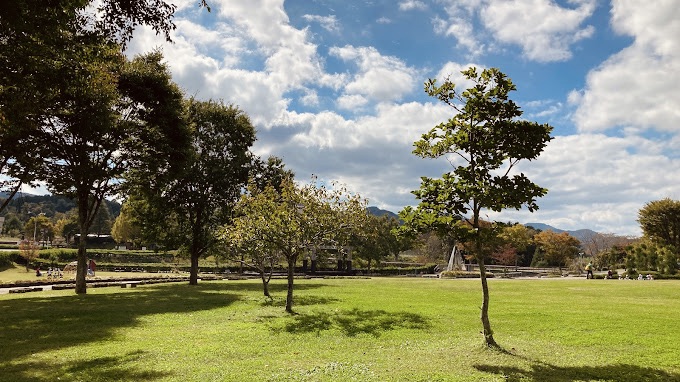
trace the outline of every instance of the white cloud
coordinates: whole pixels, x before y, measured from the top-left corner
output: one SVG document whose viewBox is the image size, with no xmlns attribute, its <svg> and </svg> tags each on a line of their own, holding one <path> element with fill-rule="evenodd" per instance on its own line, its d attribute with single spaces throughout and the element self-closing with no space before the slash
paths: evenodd
<svg viewBox="0 0 680 382">
<path fill-rule="evenodd" d="M 607 60 L 598 68 L 588 74 L 586 87 L 579 98 L 573 97 L 579 106 L 574 118 L 577 127 L 583 131 L 602 131 L 617 127 L 641 129 L 652 129 L 676 133 L 680 133 L 680 93 L 676 87 L 680 82 L 680 35 L 680 9 L 675 1 L 660 1 L 653 7 L 639 7 L 625 1 L 614 1 L 612 11 L 612 24 L 615 30 L 635 37 L 633 44 Z"/>
<path fill-rule="evenodd" d="M 475 67 L 479 72 L 485 68 L 479 65 L 473 63 L 463 64 L 452 62 L 447 62 L 437 74 L 436 78 L 440 84 L 444 80 L 448 79 L 455 84 L 458 90 L 463 91 L 473 86 L 474 86 L 474 81 L 466 78 L 461 72 L 470 68 L 471 67 Z"/>
<path fill-rule="evenodd" d="M 318 48 L 308 30 L 291 27 L 281 0 L 214 0 L 210 23 L 198 23 L 205 15 L 190 8 L 178 13 L 174 44 L 168 45 L 151 30 L 141 28 L 130 45 L 129 54 L 147 51 L 156 46 L 162 47 L 174 78 L 191 97 L 220 99 L 237 104 L 249 114 L 258 128 L 257 154 L 280 156 L 301 180 L 313 173 L 341 181 L 370 199 L 371 204 L 395 211 L 417 202 L 409 192 L 419 187 L 419 176 L 439 176 L 451 168 L 445 160 L 423 160 L 412 155 L 413 142 L 428 130 L 452 116 L 452 109 L 443 104 L 418 102 L 425 73 L 435 73 L 440 80 L 447 76 L 462 89 L 469 86 L 459 73 L 471 65 L 431 60 L 422 68 L 409 67 L 405 58 L 388 55 L 374 47 L 338 46 L 329 48 L 328 63 L 342 73 L 331 73 L 324 67 L 326 47 Z M 680 143 L 678 107 L 680 96 L 673 84 L 680 83 L 678 11 L 672 1 L 661 0 L 653 7 L 634 6 L 630 2 L 613 0 L 612 27 L 634 38 L 636 42 L 589 73 L 585 88 L 569 92 L 567 103 L 552 95 L 545 100 L 523 103 L 526 117 L 559 118 L 567 108 L 578 108 L 574 120 L 584 135 L 556 137 L 537 161 L 524 164 L 520 169 L 538 184 L 551 190 L 538 204 L 542 207 L 534 216 L 525 211 L 508 211 L 495 215 L 501 220 L 540 221 L 566 229 L 589 227 L 604 232 L 639 233 L 634 217 L 645 202 L 665 197 L 680 198 L 675 173 L 680 164 L 677 152 Z M 430 9 L 441 3 L 446 7 L 443 18 L 432 21 L 440 34 L 454 36 L 466 52 L 479 54 L 508 44 L 520 46 L 525 52 L 523 64 L 532 69 L 526 59 L 546 61 L 568 56 L 575 42 L 592 32 L 586 24 L 593 1 L 559 2 L 567 7 L 545 0 L 457 0 L 441 0 L 427 4 Z M 532 22 L 518 14 L 525 26 L 513 19 L 504 25 L 496 23 L 512 13 L 504 4 L 513 4 L 532 16 Z M 617 138 L 595 133 L 622 126 Z M 667 131 L 663 138 L 652 138 L 645 129 Z M 325 111 L 315 113 L 292 109 L 298 105 Z M 468 55 L 466 62 L 484 62 Z M 542 43 L 552 46 L 537 54 Z M 312 15 L 309 22 L 323 22 Z M 424 36 L 424 43 L 432 41 L 431 36 Z M 638 137 L 643 131 L 649 138 Z"/>
<path fill-rule="evenodd" d="M 336 33 L 340 33 L 340 25 L 335 15 L 325 16 L 305 14 L 303 17 L 306 21 L 311 22 L 318 22 L 321 26 L 323 28 L 329 32 Z"/>
<path fill-rule="evenodd" d="M 358 72 L 350 82 L 346 84 L 345 89 L 346 94 L 353 95 L 359 94 L 376 101 L 388 101 L 399 100 L 414 89 L 415 83 L 416 70 L 407 66 L 404 62 L 395 57 L 382 55 L 374 47 L 355 47 L 347 45 L 343 47 L 332 47 L 328 53 L 345 61 L 355 62 L 359 68 Z"/>
<path fill-rule="evenodd" d="M 595 29 L 591 26 L 580 27 L 593 13 L 595 8 L 595 2 L 582 0 L 577 3 L 578 7 L 574 9 L 560 7 L 552 1 L 546 0 L 504 0 L 492 2 L 481 10 L 481 19 L 484 24 L 493 34 L 497 40 L 504 43 L 520 45 L 528 59 L 543 62 L 568 60 L 572 55 L 570 49 L 571 45 L 585 38 L 591 37 Z"/>
<path fill-rule="evenodd" d="M 595 0 L 575 0 L 570 2 L 577 7 L 573 8 L 562 7 L 550 0 L 472 0 L 468 1 L 444 0 L 443 5 L 448 16 L 448 20 L 435 19 L 435 32 L 455 37 L 460 46 L 464 47 L 474 56 L 495 48 L 494 44 L 485 43 L 490 36 L 497 43 L 516 45 L 522 47 L 526 59 L 542 62 L 561 61 L 571 58 L 571 45 L 593 35 L 594 29 L 591 25 L 581 26 L 593 13 L 595 8 Z M 481 24 L 485 30 L 475 30 L 475 21 Z"/>
<path fill-rule="evenodd" d="M 621 234 L 640 235 L 640 228 L 634 221 L 639 209 L 650 200 L 680 196 L 675 177 L 675 170 L 680 164 L 680 160 L 668 158 L 661 154 L 669 145 L 665 142 L 658 142 L 638 137 L 608 137 L 600 133 L 555 137 L 536 161 L 523 163 L 520 170 L 537 184 L 548 189 L 549 193 L 538 201 L 540 209 L 532 215 L 527 211 L 505 211 L 501 213 L 488 213 L 492 217 L 501 220 L 513 219 L 522 222 L 539 221 L 564 229 L 576 229 L 587 227 L 603 232 L 615 232 Z"/>
<path fill-rule="evenodd" d="M 427 9 L 427 5 L 422 1 L 416 0 L 404 0 L 406 1 L 401 1 L 399 4 L 399 9 L 403 11 L 416 10 L 422 10 Z"/>
<path fill-rule="evenodd" d="M 303 105 L 315 107 L 319 105 L 319 98 L 317 92 L 316 92 L 312 90 L 307 90 L 304 96 L 303 95 L 300 99 Z"/>
<path fill-rule="evenodd" d="M 337 106 L 341 109 L 350 110 L 354 110 L 362 107 L 366 105 L 368 101 L 363 95 L 355 94 L 349 95 L 343 95 L 337 99 Z"/>
</svg>

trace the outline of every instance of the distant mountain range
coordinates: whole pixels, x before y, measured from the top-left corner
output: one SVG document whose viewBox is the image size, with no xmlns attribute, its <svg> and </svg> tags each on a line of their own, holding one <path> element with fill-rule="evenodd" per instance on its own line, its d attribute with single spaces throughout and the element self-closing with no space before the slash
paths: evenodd
<svg viewBox="0 0 680 382">
<path fill-rule="evenodd" d="M 572 231 L 559 229 L 546 224 L 540 223 L 527 223 L 523 225 L 527 227 L 532 227 L 537 230 L 546 231 L 550 230 L 556 233 L 566 232 L 570 235 L 576 238 L 582 242 L 589 239 L 598 233 L 594 231 L 589 229 L 584 229 L 576 230 Z"/>
<path fill-rule="evenodd" d="M 546 231 L 550 230 L 556 233 L 566 232 L 580 241 L 583 242 L 589 239 L 598 233 L 590 229 L 568 230 L 564 230 L 557 228 L 551 226 L 543 223 L 527 223 L 523 225 L 527 227 L 532 227 L 537 230 Z M 369 213 L 376 216 L 380 216 L 387 215 L 394 218 L 399 219 L 398 215 L 393 212 L 386 210 L 384 210 L 374 206 L 367 207 Z"/>
<path fill-rule="evenodd" d="M 396 219 L 400 220 L 398 215 L 393 212 L 387 210 L 383 210 L 377 207 L 373 206 L 368 206 L 367 209 L 369 213 L 376 216 L 380 216 L 387 215 Z"/>
</svg>

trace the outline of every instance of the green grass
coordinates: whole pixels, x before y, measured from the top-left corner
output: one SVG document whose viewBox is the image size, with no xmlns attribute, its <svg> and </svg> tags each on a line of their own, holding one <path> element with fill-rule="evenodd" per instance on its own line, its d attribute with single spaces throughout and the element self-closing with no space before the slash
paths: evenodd
<svg viewBox="0 0 680 382">
<path fill-rule="evenodd" d="M 5 267 L 0 267 L 0 283 L 11 283 L 19 281 L 28 281 L 32 282 L 37 281 L 48 283 L 47 274 L 47 267 L 41 267 L 42 276 L 38 278 L 35 274 L 35 270 L 31 269 L 27 272 L 25 267 L 17 264 L 13 264 Z M 174 276 L 177 274 L 169 273 L 157 273 L 135 272 L 119 272 L 97 271 L 94 277 L 88 277 L 88 280 L 94 281 L 106 279 L 127 278 L 154 277 L 152 278 Z M 63 280 L 75 280 L 75 273 L 63 273 Z M 184 272 L 183 275 L 189 275 Z"/>
<path fill-rule="evenodd" d="M 0 295 L 0 381 L 211 381 L 653 381 L 680 381 L 680 305 L 678 281 L 560 280 L 489 280 L 491 292 L 490 316 L 496 339 L 506 352 L 484 349 L 480 333 L 479 306 L 481 299 L 479 280 L 449 280 L 402 278 L 296 280 L 296 315 L 284 313 L 285 280 L 272 281 L 273 302 L 264 298 L 258 281 L 205 282 L 193 287 L 184 283 L 148 285 L 132 289 L 110 288 L 90 288 L 87 295 L 74 295 L 72 291 L 37 292 L 18 295 Z"/>
</svg>

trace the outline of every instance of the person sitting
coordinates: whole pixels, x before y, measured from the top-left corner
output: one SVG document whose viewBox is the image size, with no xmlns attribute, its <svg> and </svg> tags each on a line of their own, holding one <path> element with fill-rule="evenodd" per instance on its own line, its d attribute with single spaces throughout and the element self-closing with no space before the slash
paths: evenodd
<svg viewBox="0 0 680 382">
<path fill-rule="evenodd" d="M 38 277 L 42 276 L 42 274 L 40 270 L 40 267 L 36 267 L 36 276 Z"/>
</svg>

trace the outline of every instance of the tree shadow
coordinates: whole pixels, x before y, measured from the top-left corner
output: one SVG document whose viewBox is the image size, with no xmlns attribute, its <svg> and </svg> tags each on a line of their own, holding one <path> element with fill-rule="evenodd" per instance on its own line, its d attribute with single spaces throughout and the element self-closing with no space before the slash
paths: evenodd
<svg viewBox="0 0 680 382">
<path fill-rule="evenodd" d="M 292 322 L 287 323 L 282 329 L 290 333 L 317 333 L 335 328 L 347 336 L 352 337 L 362 334 L 367 334 L 376 337 L 389 330 L 403 329 L 424 330 L 430 327 L 429 321 L 419 314 L 407 312 L 388 312 L 381 310 L 363 310 L 355 309 L 329 313 L 325 312 L 319 312 L 308 314 L 301 314 L 294 316 Z"/>
<path fill-rule="evenodd" d="M 548 381 L 561 382 L 584 381 L 635 381 L 658 382 L 680 382 L 680 375 L 657 369 L 626 364 L 573 367 L 560 367 L 536 361 L 531 365 L 531 369 L 527 370 L 512 366 L 508 367 L 495 365 L 474 365 L 473 367 L 482 372 L 499 375 L 509 382 L 530 381 Z"/>
<path fill-rule="evenodd" d="M 262 292 L 263 289 L 261 281 L 257 283 L 249 282 L 242 282 L 242 280 L 233 280 L 227 283 L 215 283 L 207 282 L 200 285 L 215 285 L 218 290 L 231 291 L 241 292 L 245 291 Z M 300 291 L 311 290 L 321 288 L 328 289 L 333 287 L 332 285 L 328 285 L 316 283 L 311 283 L 297 284 L 294 285 L 294 291 Z M 277 282 L 271 281 L 268 288 L 271 293 L 287 293 L 287 282 Z"/>
<path fill-rule="evenodd" d="M 147 381 L 158 380 L 168 377 L 171 373 L 149 370 L 139 370 L 130 366 L 130 363 L 145 356 L 146 352 L 136 350 L 121 357 L 102 357 L 81 361 L 70 361 L 66 363 L 45 365 L 34 361 L 6 367 L 3 371 L 3 376 L 11 376 L 11 380 L 16 382 L 42 380 L 60 380 L 81 379 L 80 376 L 86 374 L 88 380 L 105 381 Z"/>
<path fill-rule="evenodd" d="M 54 296 L 36 296 L 0 300 L 0 345 L 0 375 L 26 374 L 31 369 L 54 368 L 53 364 L 42 364 L 29 360 L 30 355 L 65 348 L 74 347 L 85 343 L 105 341 L 111 339 L 119 329 L 138 326 L 140 318 L 149 315 L 167 313 L 189 313 L 229 306 L 240 298 L 239 294 L 234 293 L 218 284 L 207 283 L 194 286 L 183 284 L 141 286 L 134 289 L 126 289 L 118 293 Z M 139 380 L 153 379 L 155 374 L 151 371 L 147 378 L 140 375 Z M 119 370 L 122 379 L 129 370 Z M 103 363 L 109 361 L 103 358 Z M 146 373 L 141 371 L 134 373 Z"/>
<path fill-rule="evenodd" d="M 294 296 L 294 306 L 299 306 L 322 305 L 340 301 L 340 299 L 335 298 L 331 297 L 309 296 Z M 285 307 L 286 303 L 286 299 L 284 295 L 282 298 L 273 296 L 275 297 L 270 298 L 263 302 L 262 305 L 269 306 L 281 307 Z"/>
</svg>

